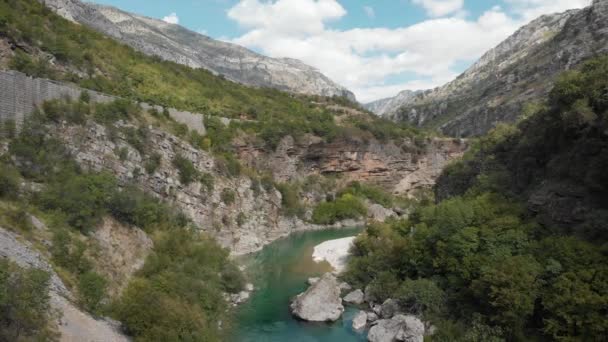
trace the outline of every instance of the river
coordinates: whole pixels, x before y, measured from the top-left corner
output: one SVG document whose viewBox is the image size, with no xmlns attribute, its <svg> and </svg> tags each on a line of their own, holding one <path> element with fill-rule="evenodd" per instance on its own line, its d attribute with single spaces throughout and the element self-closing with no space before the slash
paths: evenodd
<svg viewBox="0 0 608 342">
<path fill-rule="evenodd" d="M 262 251 L 242 258 L 241 262 L 247 266 L 247 272 L 256 289 L 249 301 L 238 308 L 236 317 L 234 342 L 241 342 L 348 342 L 366 341 L 365 336 L 354 332 L 351 327 L 353 318 L 358 310 L 347 307 L 343 319 L 331 324 L 315 324 L 303 322 L 294 319 L 289 312 L 290 299 L 308 288 L 306 281 L 309 277 L 319 276 L 332 269 L 328 263 L 316 263 L 311 259 L 314 246 L 325 241 L 356 235 L 362 229 L 342 229 L 321 231 L 297 233 L 266 246 Z"/>
</svg>

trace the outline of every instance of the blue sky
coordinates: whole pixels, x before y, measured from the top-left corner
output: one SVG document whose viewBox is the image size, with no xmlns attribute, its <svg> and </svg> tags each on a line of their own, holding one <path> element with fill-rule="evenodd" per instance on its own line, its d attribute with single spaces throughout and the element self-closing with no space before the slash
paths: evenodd
<svg viewBox="0 0 608 342">
<path fill-rule="evenodd" d="M 399 90 L 435 87 L 451 80 L 463 71 L 485 52 L 513 33 L 517 28 L 540 15 L 586 6 L 591 0 L 313 0 L 95 0 L 95 2 L 114 6 L 130 12 L 170 21 L 215 38 L 234 42 L 269 56 L 297 58 L 317 68 L 334 80 L 354 91 L 358 98 L 364 102 L 395 95 Z"/>
</svg>

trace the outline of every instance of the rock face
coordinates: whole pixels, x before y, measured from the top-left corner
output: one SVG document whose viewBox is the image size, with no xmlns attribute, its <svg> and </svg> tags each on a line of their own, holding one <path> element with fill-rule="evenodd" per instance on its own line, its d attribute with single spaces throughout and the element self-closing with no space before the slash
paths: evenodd
<svg viewBox="0 0 608 342">
<path fill-rule="evenodd" d="M 56 125 L 51 128 L 57 138 L 62 140 L 75 159 L 84 169 L 96 171 L 105 171 L 115 175 L 120 184 L 135 184 L 149 193 L 174 205 L 191 218 L 199 227 L 212 236 L 223 246 L 240 255 L 258 251 L 268 243 L 297 231 L 320 230 L 328 227 L 308 224 L 296 218 L 288 218 L 281 215 L 281 195 L 276 189 L 253 191 L 251 179 L 245 175 L 233 178 L 226 177 L 216 169 L 214 157 L 210 153 L 196 149 L 186 142 L 160 129 L 149 127 L 148 145 L 155 147 L 154 151 L 161 156 L 161 165 L 151 175 L 141 169 L 148 158 L 130 145 L 122 133 L 115 139 L 105 127 L 93 122 L 89 122 L 83 126 L 76 126 L 65 124 Z M 199 172 L 212 174 L 215 186 L 209 191 L 198 181 L 187 185 L 179 183 L 179 172 L 171 162 L 177 154 L 191 161 Z M 235 192 L 235 203 L 224 203 L 221 196 L 225 188 Z M 137 126 L 127 123 L 121 123 L 119 129 L 137 129 Z M 126 158 L 121 160 L 115 151 L 123 149 L 127 150 Z M 345 222 L 344 226 L 356 226 L 362 224 L 357 222 Z M 245 218 L 242 222 L 238 223 L 238 217 L 242 212 Z"/>
<path fill-rule="evenodd" d="M 608 3 L 604 0 L 594 0 L 590 7 L 580 10 L 573 10 L 558 14 L 542 16 L 523 27 L 496 47 L 488 52 L 475 64 L 453 81 L 439 88 L 422 92 L 413 97 L 404 97 L 399 109 L 385 112 L 386 117 L 399 121 L 405 121 L 421 126 L 436 128 L 451 136 L 470 136 L 483 134 L 500 122 L 514 122 L 522 113 L 524 104 L 542 99 L 550 90 L 557 75 L 578 65 L 586 59 L 595 55 L 608 52 Z"/>
<path fill-rule="evenodd" d="M 409 195 L 431 187 L 447 163 L 462 156 L 467 147 L 466 141 L 455 139 L 434 139 L 417 143 L 412 141 L 382 143 L 373 139 L 366 141 L 354 141 L 340 140 L 325 144 L 314 137 L 305 137 L 297 142 L 291 136 L 281 140 L 275 151 L 269 153 L 244 143 L 236 146 L 239 157 L 247 166 L 258 169 L 270 169 L 277 181 L 287 181 L 301 179 L 310 174 L 340 175 L 344 181 L 357 181 L 374 183 L 394 193 Z"/>
<path fill-rule="evenodd" d="M 357 305 L 361 305 L 364 301 L 364 293 L 360 289 L 356 289 L 358 290 L 353 291 L 346 295 L 343 299 L 344 302 L 351 304 Z"/>
<path fill-rule="evenodd" d="M 383 116 L 387 114 L 394 113 L 403 105 L 412 101 L 415 100 L 416 96 L 422 93 L 422 91 L 418 91 L 404 90 L 394 97 L 378 100 L 364 105 L 365 108 L 374 113 L 378 115 Z"/>
<path fill-rule="evenodd" d="M 108 291 L 111 296 L 118 295 L 127 284 L 130 277 L 143 266 L 145 261 L 153 246 L 152 240 L 140 228 L 126 226 L 118 222 L 114 219 L 110 217 L 106 217 L 100 226 L 95 229 L 91 236 L 98 246 L 97 255 L 92 259 L 96 269 L 99 273 L 104 275 L 109 281 Z"/>
<path fill-rule="evenodd" d="M 78 0 L 40 0 L 55 12 L 67 19 L 87 26 L 116 39 L 146 54 L 195 68 L 203 68 L 237 82 L 252 86 L 269 87 L 291 92 L 314 95 L 347 97 L 355 102 L 354 93 L 335 83 L 316 69 L 294 59 L 285 58 L 277 59 L 264 56 L 237 45 L 212 39 L 174 24 L 170 24 L 160 20 L 136 15 L 111 7 L 82 2 Z"/>
<path fill-rule="evenodd" d="M 315 322 L 332 322 L 338 320 L 344 311 L 340 297 L 340 291 L 338 282 L 335 276 L 328 272 L 317 282 L 306 291 L 295 298 L 291 305 L 292 314 L 298 318 L 306 321 Z"/>
<path fill-rule="evenodd" d="M 422 342 L 424 338 L 424 324 L 417 318 L 414 316 L 398 315 L 390 319 L 384 319 L 376 321 L 368 333 L 368 341 L 373 342 L 392 342 L 396 341 L 415 342 Z"/>
</svg>

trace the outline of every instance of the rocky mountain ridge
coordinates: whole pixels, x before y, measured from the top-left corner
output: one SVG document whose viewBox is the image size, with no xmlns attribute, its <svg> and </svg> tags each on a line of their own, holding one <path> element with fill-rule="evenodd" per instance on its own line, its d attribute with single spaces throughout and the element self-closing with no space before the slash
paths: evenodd
<svg viewBox="0 0 608 342">
<path fill-rule="evenodd" d="M 470 136 L 483 134 L 500 122 L 514 122 L 521 114 L 525 104 L 538 101 L 548 94 L 555 79 L 560 72 L 571 69 L 590 57 L 608 52 L 608 2 L 604 0 L 595 0 L 591 6 L 580 10 L 571 10 L 563 13 L 543 16 L 526 25 L 496 47 L 488 52 L 476 63 L 455 80 L 439 88 L 422 92 L 414 97 L 407 97 L 401 102 L 398 110 L 384 112 L 385 116 L 395 121 L 406 121 L 422 127 L 436 128 L 451 136 Z"/>
<path fill-rule="evenodd" d="M 384 98 L 364 105 L 365 108 L 378 115 L 383 116 L 387 114 L 396 112 L 401 106 L 414 100 L 416 96 L 422 93 L 422 91 L 418 91 L 404 90 L 399 93 L 394 97 Z"/>
<path fill-rule="evenodd" d="M 186 65 L 193 68 L 203 68 L 236 82 L 257 87 L 270 87 L 290 92 L 313 95 L 345 97 L 355 102 L 354 94 L 331 80 L 316 69 L 297 60 L 289 58 L 272 58 L 264 56 L 237 45 L 216 40 L 174 24 L 170 24 L 160 20 L 129 13 L 113 7 L 98 5 L 77 0 L 39 0 L 61 16 L 71 21 L 85 25 L 122 42 L 148 55 L 157 56 L 163 59 Z"/>
</svg>

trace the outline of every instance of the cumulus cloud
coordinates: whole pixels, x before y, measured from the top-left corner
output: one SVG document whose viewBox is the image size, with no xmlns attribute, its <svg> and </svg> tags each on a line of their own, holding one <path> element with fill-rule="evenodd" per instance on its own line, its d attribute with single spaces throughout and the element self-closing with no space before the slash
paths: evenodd
<svg viewBox="0 0 608 342">
<path fill-rule="evenodd" d="M 179 18 L 175 12 L 174 12 L 162 18 L 163 21 L 170 24 L 178 24 L 179 22 Z"/>
<path fill-rule="evenodd" d="M 511 34 L 541 8 L 560 11 L 572 7 L 571 3 L 579 0 L 566 0 L 562 7 L 549 6 L 557 0 L 507 0 L 512 7 L 510 13 L 498 6 L 473 19 L 455 14 L 463 8 L 451 9 L 452 16 L 431 18 L 410 26 L 394 28 L 357 28 L 346 30 L 332 29 L 328 24 L 347 15 L 346 11 L 337 0 L 242 0 L 228 11 L 228 16 L 247 29 L 244 34 L 230 41 L 234 43 L 256 49 L 269 56 L 297 58 L 318 69 L 335 81 L 354 91 L 360 101 L 365 102 L 394 95 L 404 89 L 427 89 L 444 84 L 457 76 L 456 68 L 463 63 L 471 63 Z M 434 0 L 427 3 L 450 2 Z M 517 11 L 516 15 L 508 15 Z"/>
<path fill-rule="evenodd" d="M 376 15 L 375 16 L 375 11 L 373 7 L 369 6 L 365 6 L 363 7 L 364 11 L 368 17 L 368 18 L 373 19 L 374 19 Z"/>
<path fill-rule="evenodd" d="M 414 4 L 421 6 L 426 10 L 428 15 L 432 17 L 439 17 L 454 13 L 463 9 L 464 5 L 464 0 L 413 0 Z"/>
</svg>

